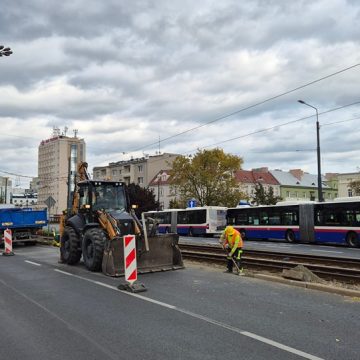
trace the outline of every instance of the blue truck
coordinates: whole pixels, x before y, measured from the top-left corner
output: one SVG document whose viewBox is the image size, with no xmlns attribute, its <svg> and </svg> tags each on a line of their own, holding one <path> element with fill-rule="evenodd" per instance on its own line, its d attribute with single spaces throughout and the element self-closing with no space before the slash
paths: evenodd
<svg viewBox="0 0 360 360">
<path fill-rule="evenodd" d="M 3 206 L 0 209 L 0 242 L 3 242 L 3 233 L 5 229 L 12 229 L 12 239 L 14 243 L 19 242 L 36 243 L 37 235 L 37 231 L 42 229 L 48 222 L 46 209 L 38 210 L 34 210 L 30 208 L 23 208 L 9 207 L 9 205 Z"/>
</svg>

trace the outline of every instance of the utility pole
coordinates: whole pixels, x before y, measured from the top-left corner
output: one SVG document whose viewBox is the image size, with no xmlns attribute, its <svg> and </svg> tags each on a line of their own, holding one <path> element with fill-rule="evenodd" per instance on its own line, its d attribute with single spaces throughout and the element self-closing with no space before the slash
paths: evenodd
<svg viewBox="0 0 360 360">
<path fill-rule="evenodd" d="M 316 111 L 316 125 L 317 145 L 317 162 L 318 182 L 318 199 L 319 203 L 324 201 L 322 189 L 321 167 L 320 144 L 320 127 L 318 117 L 318 109 L 302 100 L 298 100 L 299 103 L 303 104 L 312 108 Z"/>
</svg>

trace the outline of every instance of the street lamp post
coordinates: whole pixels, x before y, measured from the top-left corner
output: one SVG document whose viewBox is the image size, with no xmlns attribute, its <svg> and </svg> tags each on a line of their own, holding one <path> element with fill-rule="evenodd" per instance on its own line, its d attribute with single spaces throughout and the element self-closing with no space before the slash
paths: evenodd
<svg viewBox="0 0 360 360">
<path fill-rule="evenodd" d="M 11 47 L 5 47 L 2 45 L 0 45 L 0 57 L 5 56 L 9 56 L 13 53 L 10 48 Z"/>
<path fill-rule="evenodd" d="M 316 113 L 316 124 L 317 144 L 317 158 L 318 178 L 318 201 L 320 202 L 324 202 L 322 188 L 321 166 L 320 145 L 320 129 L 318 117 L 318 109 L 302 100 L 298 100 L 299 103 L 303 104 L 312 108 L 315 109 Z"/>
</svg>

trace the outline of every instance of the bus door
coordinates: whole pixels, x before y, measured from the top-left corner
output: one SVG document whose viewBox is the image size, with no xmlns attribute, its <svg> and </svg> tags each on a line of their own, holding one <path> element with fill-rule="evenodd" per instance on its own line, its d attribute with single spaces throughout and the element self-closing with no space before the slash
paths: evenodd
<svg viewBox="0 0 360 360">
<path fill-rule="evenodd" d="M 300 241 L 307 242 L 315 242 L 314 219 L 314 205 L 312 204 L 299 204 L 299 219 Z"/>
</svg>

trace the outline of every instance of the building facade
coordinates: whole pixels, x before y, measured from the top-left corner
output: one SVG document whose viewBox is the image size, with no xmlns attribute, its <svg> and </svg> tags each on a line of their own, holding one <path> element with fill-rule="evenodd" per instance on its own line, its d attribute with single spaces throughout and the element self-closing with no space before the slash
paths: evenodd
<svg viewBox="0 0 360 360">
<path fill-rule="evenodd" d="M 170 177 L 168 170 L 160 170 L 149 183 L 149 189 L 152 190 L 155 195 L 155 199 L 159 202 L 159 208 L 162 210 L 170 208 L 170 201 L 176 199 L 176 197 L 171 190 Z"/>
<path fill-rule="evenodd" d="M 40 143 L 38 150 L 38 206 L 46 207 L 45 202 L 50 196 L 56 201 L 53 207 L 49 209 L 49 213 L 54 214 L 61 214 L 67 207 L 67 199 L 68 189 L 67 182 L 70 181 L 71 190 L 74 190 L 74 178 L 78 162 L 82 161 L 86 161 L 86 148 L 85 141 L 75 136 L 71 137 L 61 135 L 57 135 Z"/>
<path fill-rule="evenodd" d="M 7 177 L 4 177 L 0 176 L 0 204 L 10 204 L 10 200 L 12 184 L 12 180 Z"/>
<path fill-rule="evenodd" d="M 267 193 L 272 187 L 275 198 L 276 197 L 281 196 L 280 185 L 279 183 L 272 175 L 268 170 L 268 168 L 264 168 L 255 169 L 249 170 L 240 170 L 236 171 L 234 175 L 236 180 L 239 184 L 240 189 L 248 198 L 248 200 L 252 201 L 254 197 L 255 193 L 256 185 L 261 184 Z"/>
<path fill-rule="evenodd" d="M 360 172 L 354 172 L 356 173 L 351 173 L 337 174 L 338 188 L 339 197 L 352 197 L 358 195 L 353 192 L 353 191 L 349 186 L 352 181 L 360 181 Z"/>
<path fill-rule="evenodd" d="M 307 173 L 299 169 L 293 169 L 287 172 L 280 170 L 270 170 L 270 172 L 279 183 L 281 191 L 280 195 L 283 201 L 313 201 L 318 200 L 318 192 L 317 175 Z M 337 197 L 338 193 L 337 189 L 330 188 L 332 183 L 327 183 L 326 177 L 322 177 L 322 189 L 324 201 L 330 201 Z"/>
<path fill-rule="evenodd" d="M 109 163 L 109 165 L 101 167 L 93 167 L 93 178 L 96 180 L 102 180 L 121 181 L 127 184 L 134 183 L 139 185 L 142 187 L 148 187 L 153 178 L 163 169 L 171 169 L 173 162 L 178 155 L 176 154 L 165 153 L 158 155 L 150 156 L 122 161 Z"/>
</svg>

